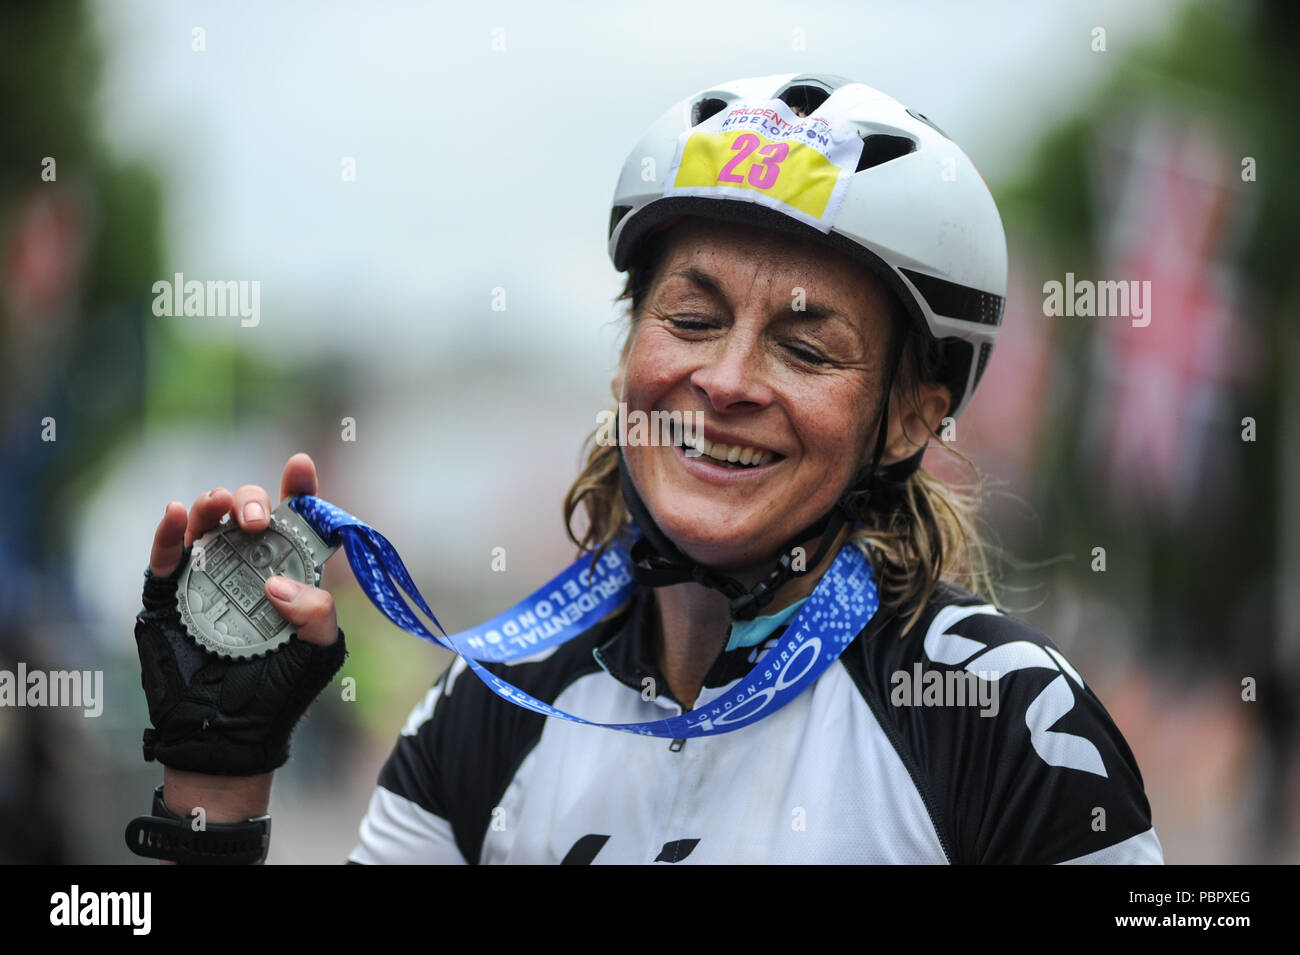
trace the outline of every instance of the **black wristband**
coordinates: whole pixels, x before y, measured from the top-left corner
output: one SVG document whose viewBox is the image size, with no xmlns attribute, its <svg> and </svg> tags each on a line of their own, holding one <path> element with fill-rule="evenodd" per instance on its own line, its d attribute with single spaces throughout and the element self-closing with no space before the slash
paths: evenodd
<svg viewBox="0 0 1300 955">
<path fill-rule="evenodd" d="M 238 865 L 260 864 L 265 860 L 269 847 L 271 820 L 270 814 L 237 823 L 206 824 L 199 830 L 194 829 L 190 818 L 179 817 L 167 807 L 163 796 L 164 786 L 159 784 L 154 793 L 152 816 L 141 816 L 130 821 L 125 831 L 126 846 L 134 853 L 147 858 L 169 860 L 179 864 Z"/>
</svg>

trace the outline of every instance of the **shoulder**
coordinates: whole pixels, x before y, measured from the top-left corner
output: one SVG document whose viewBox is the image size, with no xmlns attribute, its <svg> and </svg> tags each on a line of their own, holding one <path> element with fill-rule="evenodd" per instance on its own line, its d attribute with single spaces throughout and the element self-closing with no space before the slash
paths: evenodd
<svg viewBox="0 0 1300 955">
<path fill-rule="evenodd" d="M 997 684 L 1003 698 L 1007 692 L 1021 691 L 1061 675 L 1082 687 L 1083 679 L 1048 637 L 1021 620 L 952 583 L 941 581 L 909 629 L 910 613 L 895 613 L 882 609 L 855 642 L 855 660 L 876 675 L 888 675 L 894 685 L 901 686 L 904 668 L 920 663 L 923 672 L 957 670 Z M 1008 679 L 1012 674 L 1024 674 L 1024 678 Z"/>
<path fill-rule="evenodd" d="M 1105 850 L 1124 856 L 1116 847 L 1131 841 L 1133 861 L 1161 861 L 1138 766 L 1127 743 L 1095 693 L 1051 640 L 1028 624 L 946 581 L 937 587 L 913 628 L 904 635 L 905 618 L 882 612 L 845 653 L 843 662 L 920 788 L 955 861 L 1052 863 L 1070 861 Z"/>
</svg>

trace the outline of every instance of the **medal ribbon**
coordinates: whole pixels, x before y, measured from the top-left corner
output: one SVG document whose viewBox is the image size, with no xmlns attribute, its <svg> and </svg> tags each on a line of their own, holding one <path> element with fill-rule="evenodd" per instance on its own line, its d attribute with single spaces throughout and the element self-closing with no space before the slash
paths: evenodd
<svg viewBox="0 0 1300 955">
<path fill-rule="evenodd" d="M 418 590 L 392 544 L 382 534 L 350 514 L 317 497 L 302 494 L 289 504 L 328 545 L 342 545 L 359 584 L 375 606 L 397 627 L 461 655 L 478 678 L 503 699 L 543 715 L 640 735 L 679 739 L 721 734 L 748 726 L 780 709 L 819 678 L 870 621 L 878 608 L 878 595 L 870 563 L 856 546 L 846 544 L 776 645 L 761 659 L 752 672 L 723 695 L 689 712 L 663 719 L 636 723 L 600 723 L 567 713 L 537 699 L 486 669 L 480 661 L 510 663 L 551 649 L 583 633 L 630 598 L 636 591 L 626 549 L 613 545 L 598 560 L 586 554 L 535 593 L 483 624 L 456 634 L 447 634 Z M 405 593 L 441 632 L 437 635 L 424 626 L 401 595 Z"/>
</svg>

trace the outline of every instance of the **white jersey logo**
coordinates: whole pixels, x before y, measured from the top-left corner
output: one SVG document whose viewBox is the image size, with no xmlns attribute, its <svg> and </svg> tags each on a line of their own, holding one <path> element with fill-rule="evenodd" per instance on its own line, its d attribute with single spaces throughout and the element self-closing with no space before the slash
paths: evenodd
<svg viewBox="0 0 1300 955">
<path fill-rule="evenodd" d="M 1045 668 L 1057 672 L 1059 676 L 1046 686 L 1026 709 L 1025 718 L 1034 751 L 1049 765 L 1077 769 L 1104 777 L 1108 776 L 1098 748 L 1084 737 L 1048 729 L 1073 708 L 1075 699 L 1066 674 L 1083 688 L 1083 681 L 1075 669 L 1057 651 L 1026 641 L 1015 641 L 986 650 L 987 644 L 946 631 L 958 622 L 976 614 L 1001 615 L 997 608 L 989 604 L 961 607 L 945 607 L 937 613 L 924 640 L 924 651 L 933 662 L 955 666 L 968 659 L 963 669 L 978 674 L 992 674 L 993 680 L 1018 669 Z"/>
</svg>

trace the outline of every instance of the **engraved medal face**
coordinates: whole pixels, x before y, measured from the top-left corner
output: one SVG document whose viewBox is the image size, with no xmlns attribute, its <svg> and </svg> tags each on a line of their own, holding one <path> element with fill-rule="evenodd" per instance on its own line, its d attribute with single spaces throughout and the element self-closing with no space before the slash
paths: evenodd
<svg viewBox="0 0 1300 955">
<path fill-rule="evenodd" d="M 233 519 L 196 540 L 191 556 L 178 581 L 177 606 L 186 631 L 202 648 L 225 657 L 251 659 L 281 647 L 294 632 L 294 625 L 285 620 L 266 597 L 263 584 L 271 576 L 280 575 L 314 586 L 320 582 L 320 567 L 338 547 L 329 547 L 290 506 L 288 497 L 273 510 L 268 529 L 258 534 L 245 533 Z"/>
</svg>

